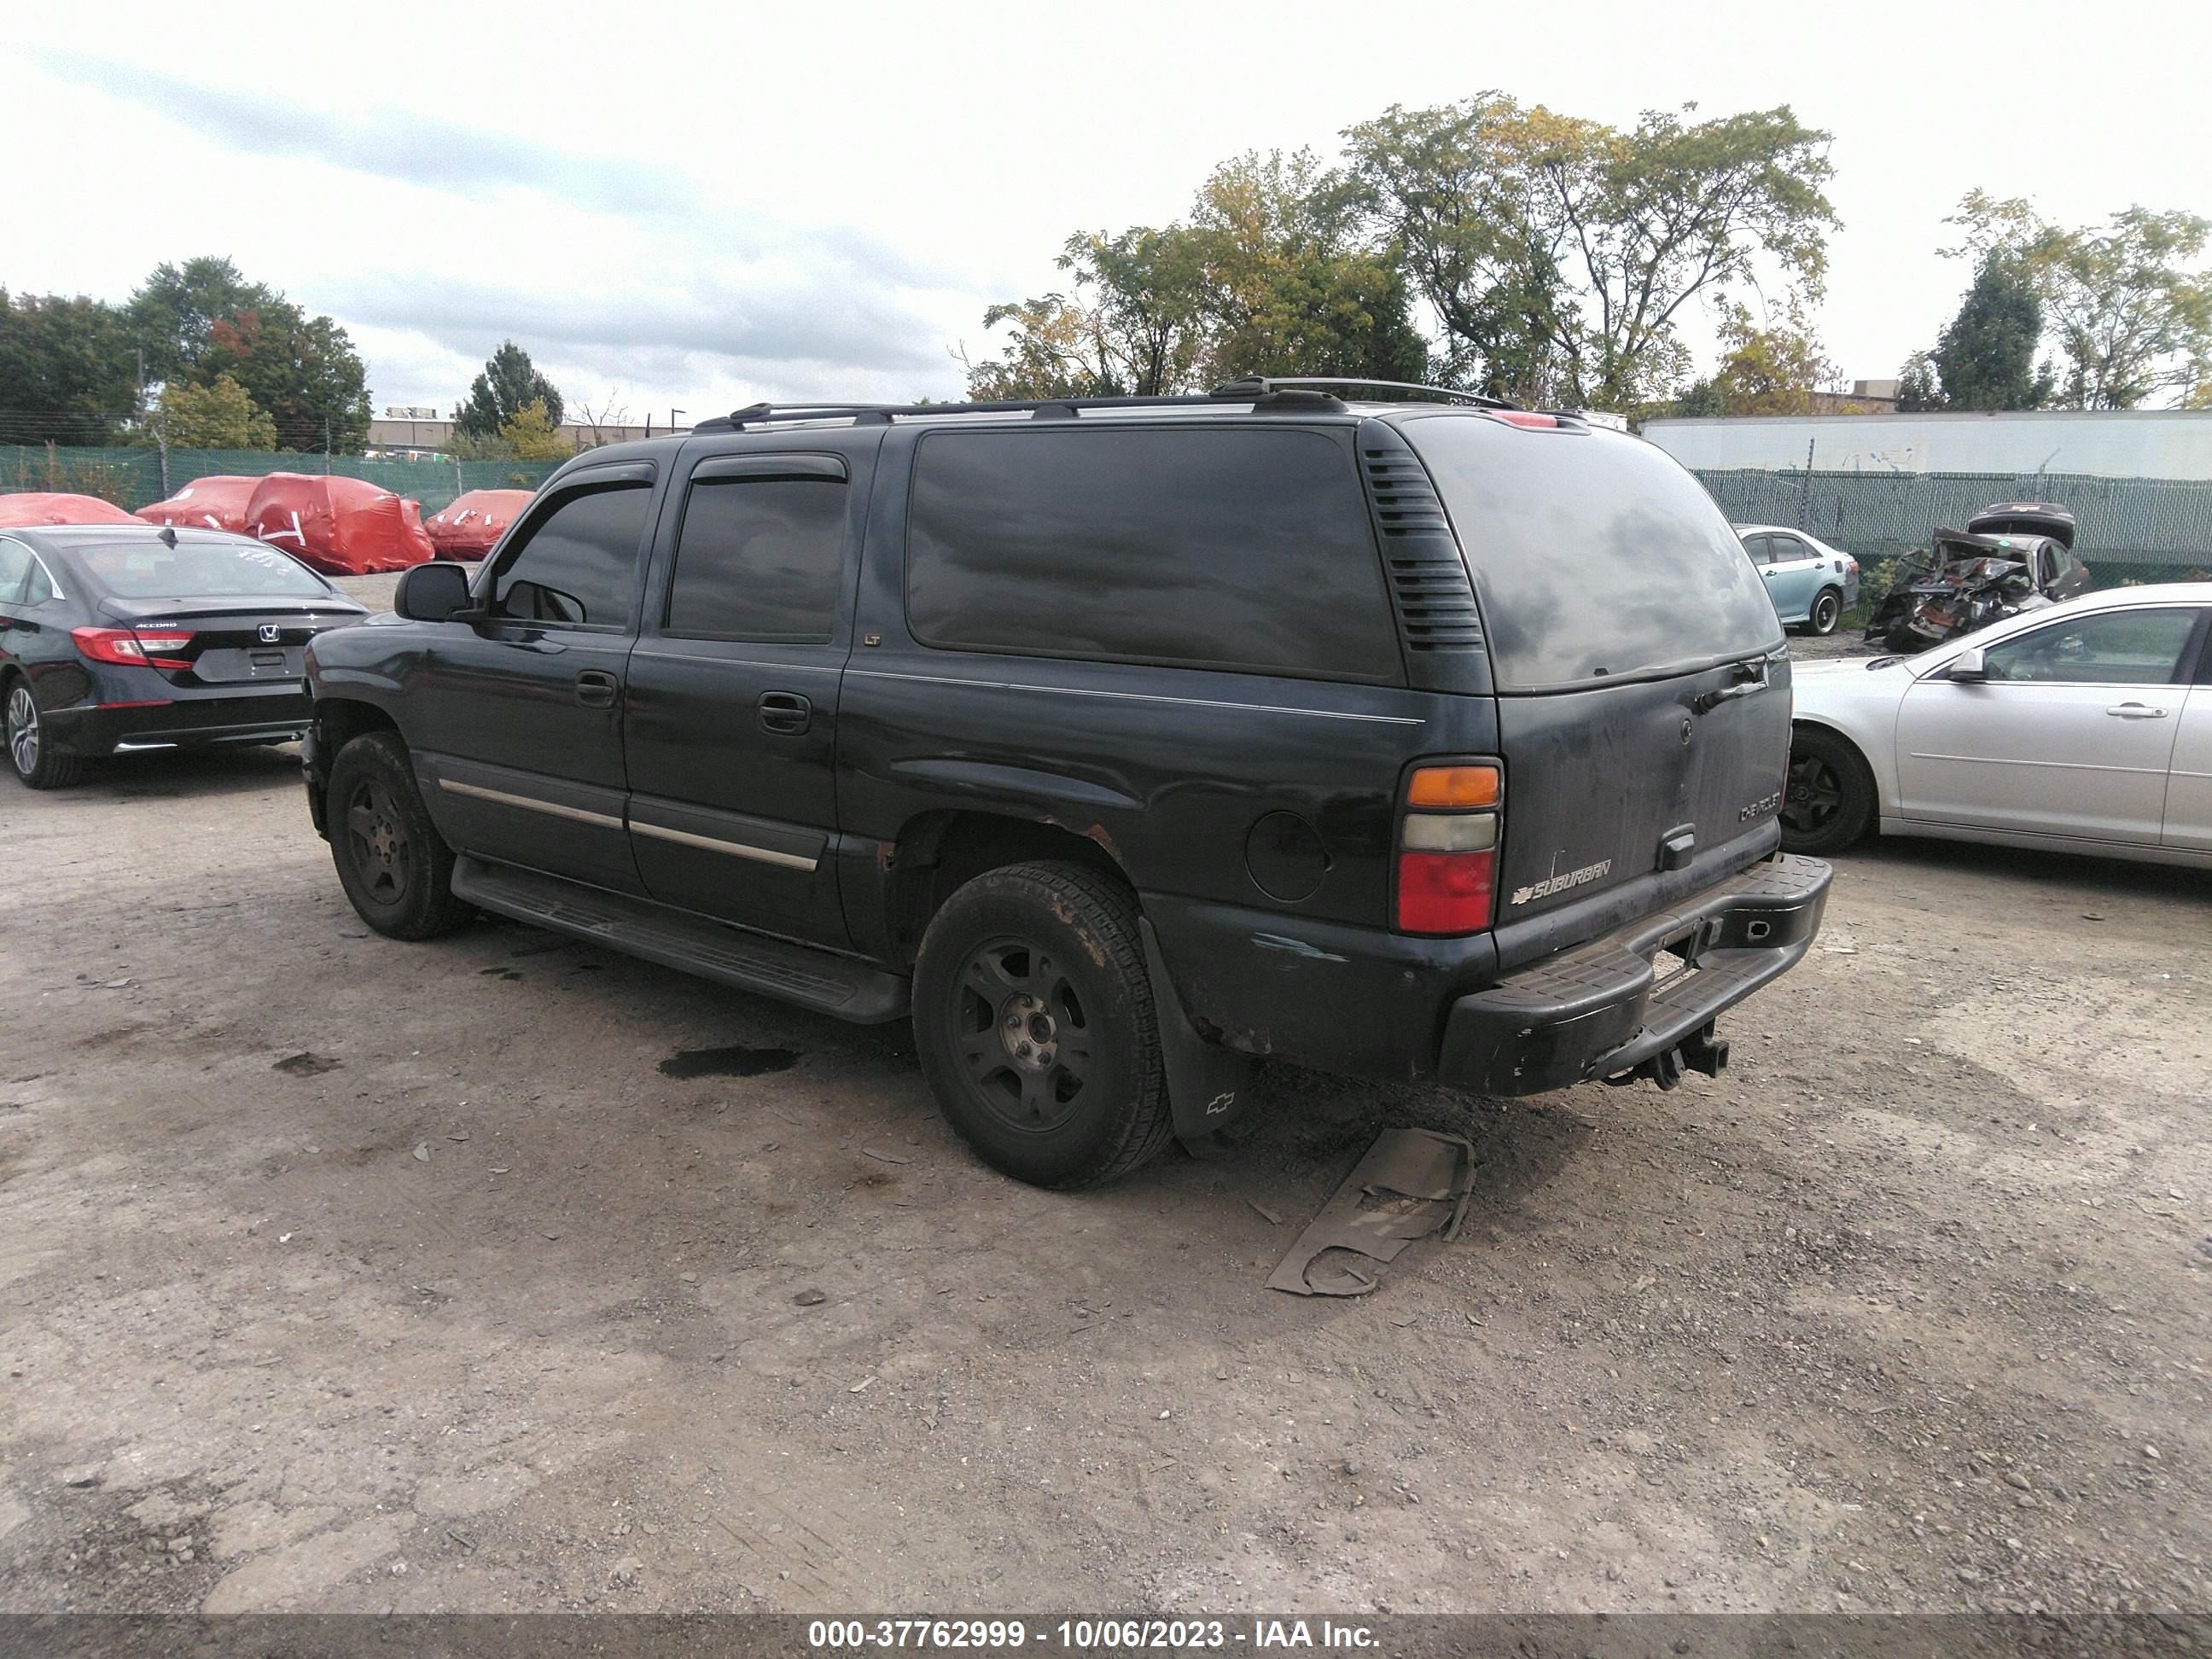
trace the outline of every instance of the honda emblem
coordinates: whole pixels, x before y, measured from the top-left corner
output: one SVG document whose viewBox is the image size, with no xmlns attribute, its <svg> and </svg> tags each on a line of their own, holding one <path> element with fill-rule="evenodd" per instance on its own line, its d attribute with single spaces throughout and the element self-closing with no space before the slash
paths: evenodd
<svg viewBox="0 0 2212 1659">
<path fill-rule="evenodd" d="M 266 644 L 274 644 L 279 641 L 281 635 L 281 629 L 278 624 L 264 623 L 258 626 L 258 637 L 261 642 Z"/>
</svg>

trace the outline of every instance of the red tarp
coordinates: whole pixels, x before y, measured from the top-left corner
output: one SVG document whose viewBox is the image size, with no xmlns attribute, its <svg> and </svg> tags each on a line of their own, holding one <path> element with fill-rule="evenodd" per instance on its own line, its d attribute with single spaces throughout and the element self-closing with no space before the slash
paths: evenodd
<svg viewBox="0 0 2212 1659">
<path fill-rule="evenodd" d="M 100 498 L 77 494 L 25 492 L 0 495 L 0 527 L 35 527 L 52 525 L 137 524 L 143 520 Z"/>
<path fill-rule="evenodd" d="M 246 514 L 245 532 L 297 557 L 325 574 L 353 574 L 397 570 L 428 562 L 435 554 L 421 521 L 418 504 L 364 481 L 334 476 L 276 472 L 260 479 Z"/>
<path fill-rule="evenodd" d="M 423 522 L 440 559 L 475 561 L 483 557 L 532 498 L 532 492 L 526 489 L 480 489 L 465 492 Z"/>
<path fill-rule="evenodd" d="M 179 490 L 173 497 L 140 509 L 137 516 L 157 525 L 217 529 L 234 532 L 243 532 L 252 496 L 262 480 L 253 477 L 212 475 L 199 478 Z"/>
</svg>

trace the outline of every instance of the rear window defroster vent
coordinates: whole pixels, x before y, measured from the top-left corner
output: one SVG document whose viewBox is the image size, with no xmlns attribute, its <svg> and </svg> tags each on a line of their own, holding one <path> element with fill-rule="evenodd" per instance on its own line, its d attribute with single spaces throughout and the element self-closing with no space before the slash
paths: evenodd
<svg viewBox="0 0 2212 1659">
<path fill-rule="evenodd" d="M 1362 441 L 1361 462 L 1404 642 L 1415 661 L 1428 653 L 1483 653 L 1484 645 L 1480 616 L 1465 566 L 1440 500 L 1421 463 L 1393 432 Z"/>
</svg>

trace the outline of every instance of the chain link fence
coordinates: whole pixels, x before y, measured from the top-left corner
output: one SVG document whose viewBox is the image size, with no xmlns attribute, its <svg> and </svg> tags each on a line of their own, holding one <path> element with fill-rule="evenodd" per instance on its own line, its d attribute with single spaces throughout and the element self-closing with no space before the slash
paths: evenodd
<svg viewBox="0 0 2212 1659">
<path fill-rule="evenodd" d="M 1731 521 L 1798 527 L 1856 556 L 1864 568 L 1929 546 L 1934 527 L 1960 527 L 1986 506 L 2008 501 L 2045 501 L 2067 506 L 2078 519 L 2076 550 L 2099 586 L 2212 579 L 2212 481 L 2117 478 L 2087 475 L 1822 472 L 1711 470 L 1696 473 Z"/>
<path fill-rule="evenodd" d="M 419 501 L 427 516 L 469 489 L 491 488 L 537 489 L 562 461 L 478 461 L 375 459 L 297 453 L 159 450 L 150 447 L 87 447 L 0 446 L 0 492 L 54 491 L 93 495 L 131 510 L 167 498 L 199 477 L 217 475 L 259 477 L 277 471 L 333 474 L 362 479 Z"/>
</svg>

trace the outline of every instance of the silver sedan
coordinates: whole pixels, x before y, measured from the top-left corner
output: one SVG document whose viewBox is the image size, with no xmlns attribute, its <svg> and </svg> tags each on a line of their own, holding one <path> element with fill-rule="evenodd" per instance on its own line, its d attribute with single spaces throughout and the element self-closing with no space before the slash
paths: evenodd
<svg viewBox="0 0 2212 1659">
<path fill-rule="evenodd" d="M 1824 854 L 1847 847 L 1870 830 L 2079 852 L 2180 865 L 2212 866 L 2212 582 L 2109 589 L 2019 616 L 1917 655 L 1800 663 L 1795 665 L 1793 746 L 1782 817 L 1784 848 Z"/>
</svg>

